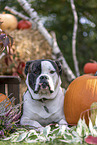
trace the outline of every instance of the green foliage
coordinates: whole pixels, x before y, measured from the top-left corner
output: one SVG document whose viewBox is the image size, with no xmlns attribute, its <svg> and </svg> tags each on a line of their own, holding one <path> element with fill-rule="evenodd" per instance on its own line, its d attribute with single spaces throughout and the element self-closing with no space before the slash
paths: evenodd
<svg viewBox="0 0 97 145">
<path fill-rule="evenodd" d="M 60 125 L 62 126 L 57 125 L 54 127 L 53 125 L 53 127 L 49 125 L 47 126 L 42 130 L 40 132 L 33 129 L 27 130 L 29 129 L 22 128 L 18 128 L 16 132 L 11 134 L 10 136 L 2 140 L 8 141 L 8 140 L 12 142 L 22 142 L 22 141 L 26 143 L 56 143 L 61 142 L 68 143 L 72 144 L 71 143 L 75 144 L 76 143 L 85 143 L 85 139 L 90 135 L 95 136 L 93 137 L 97 136 L 97 129 L 96 131 L 97 126 L 93 125 L 91 121 L 91 119 L 89 119 L 89 128 L 86 124 L 84 119 L 79 119 L 77 126 L 69 127 L 65 125 Z M 95 120 L 97 121 L 97 119 Z M 97 122 L 95 123 L 97 124 Z"/>
<path fill-rule="evenodd" d="M 12 143 L 9 141 L 0 141 L 0 144 L 3 145 L 9 145 L 7 144 L 14 145 L 41 145 L 41 142 L 35 143 L 23 143 L 25 142 L 13 143 L 12 141 Z M 42 143 L 42 145 L 64 145 L 64 143 L 60 142 L 57 143 L 53 142 L 51 143 Z M 73 144 L 74 143 L 68 145 L 80 145 L 80 143 L 75 143 Z M 88 145 L 85 143 L 83 144 L 81 145 Z"/>
<path fill-rule="evenodd" d="M 74 70 L 73 66 L 72 51 L 72 40 L 73 22 L 73 15 L 71 10 L 70 1 L 66 0 L 56 1 L 57 2 L 47 0 L 43 1 L 44 0 L 38 0 L 40 1 L 35 2 L 37 1 L 32 2 L 32 7 L 34 4 L 34 7 L 41 15 L 48 16 L 51 18 L 46 20 L 45 25 L 50 31 L 52 30 L 56 32 L 58 43 L 68 63 L 72 69 L 73 70 Z M 97 22 L 96 15 L 97 11 L 97 7 L 96 0 L 95 1 L 87 0 L 86 1 L 82 0 L 75 0 L 76 9 L 78 14 L 79 19 L 78 24 L 77 43 L 77 56 L 81 73 L 83 73 L 83 65 L 88 61 L 91 59 L 97 60 L 96 59 L 97 53 L 96 48 L 97 46 L 96 41 L 97 33 L 96 35 L 97 28 L 96 26 Z M 83 17 L 89 21 L 84 23 L 83 23 L 79 20 Z M 86 3 L 87 5 L 83 4 Z M 90 23 L 93 22 L 94 24 Z"/>
</svg>

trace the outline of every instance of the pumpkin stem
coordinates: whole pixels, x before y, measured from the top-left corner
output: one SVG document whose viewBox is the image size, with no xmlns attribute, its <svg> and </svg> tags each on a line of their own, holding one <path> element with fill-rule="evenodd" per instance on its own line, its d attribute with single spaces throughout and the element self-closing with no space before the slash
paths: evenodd
<svg viewBox="0 0 97 145">
<path fill-rule="evenodd" d="M 96 63 L 97 63 L 95 60 L 91 59 L 90 60 L 91 62 Z"/>
</svg>

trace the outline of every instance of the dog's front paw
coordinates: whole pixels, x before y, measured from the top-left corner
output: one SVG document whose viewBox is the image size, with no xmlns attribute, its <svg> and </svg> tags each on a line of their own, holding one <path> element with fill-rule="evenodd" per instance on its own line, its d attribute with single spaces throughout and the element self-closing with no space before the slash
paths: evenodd
<svg viewBox="0 0 97 145">
<path fill-rule="evenodd" d="M 61 119 L 58 124 L 59 124 L 60 129 L 61 128 L 65 128 L 67 131 L 69 129 L 68 124 L 66 121 L 67 120 Z"/>
<path fill-rule="evenodd" d="M 36 128 L 35 130 L 39 132 L 43 132 L 44 128 L 43 126 Z"/>
<path fill-rule="evenodd" d="M 26 117 L 22 117 L 20 121 L 20 124 L 25 126 L 29 126 L 29 128 L 33 128 L 37 130 L 42 130 L 43 128 L 43 126 L 39 125 L 41 124 L 36 121 L 32 120 L 30 120 L 30 119 Z"/>
<path fill-rule="evenodd" d="M 67 120 L 61 119 L 58 124 L 61 125 L 67 125 L 68 127 L 68 123 L 65 121 Z"/>
</svg>

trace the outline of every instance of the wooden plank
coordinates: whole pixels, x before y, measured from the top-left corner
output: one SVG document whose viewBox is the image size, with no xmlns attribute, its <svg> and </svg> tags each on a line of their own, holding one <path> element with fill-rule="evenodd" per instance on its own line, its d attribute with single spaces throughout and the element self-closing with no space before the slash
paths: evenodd
<svg viewBox="0 0 97 145">
<path fill-rule="evenodd" d="M 6 94 L 5 93 L 5 84 L 0 84 L 0 93 Z"/>
<path fill-rule="evenodd" d="M 0 76 L 0 84 L 20 84 L 21 82 L 21 81 L 20 77 L 14 76 Z"/>
<path fill-rule="evenodd" d="M 0 93 L 5 93 L 3 94 L 7 93 L 7 95 L 10 95 L 12 92 L 15 98 L 16 98 L 15 103 L 16 104 L 20 102 L 19 94 L 20 96 L 19 92 L 20 94 L 19 90 L 20 92 L 19 88 L 20 90 L 20 85 L 21 81 L 20 77 L 14 76 L 0 76 Z M 7 88 L 4 87 L 7 86 Z"/>
<path fill-rule="evenodd" d="M 20 102 L 19 95 L 20 91 L 19 93 L 20 89 L 19 91 L 19 84 L 8 84 L 8 94 L 9 96 L 12 92 L 15 98 L 16 98 L 15 103 L 16 104 L 18 104 Z"/>
</svg>

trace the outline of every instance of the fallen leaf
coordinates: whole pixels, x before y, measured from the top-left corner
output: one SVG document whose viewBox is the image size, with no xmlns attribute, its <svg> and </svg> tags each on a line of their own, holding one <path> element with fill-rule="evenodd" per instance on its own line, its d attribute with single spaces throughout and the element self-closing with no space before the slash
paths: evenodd
<svg viewBox="0 0 97 145">
<path fill-rule="evenodd" d="M 89 136 L 86 138 L 85 137 L 85 142 L 89 144 L 97 144 L 97 137 Z"/>
</svg>

